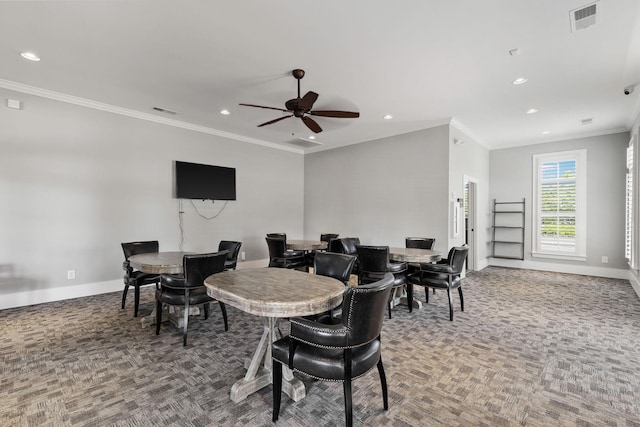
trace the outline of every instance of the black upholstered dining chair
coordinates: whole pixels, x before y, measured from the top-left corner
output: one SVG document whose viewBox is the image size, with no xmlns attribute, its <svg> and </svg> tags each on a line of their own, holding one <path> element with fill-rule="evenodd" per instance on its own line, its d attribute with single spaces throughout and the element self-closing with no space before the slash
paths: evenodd
<svg viewBox="0 0 640 427">
<path fill-rule="evenodd" d="M 450 320 L 453 321 L 453 301 L 452 290 L 458 289 L 461 307 L 461 311 L 464 311 L 464 304 L 462 288 L 462 280 L 461 275 L 468 252 L 469 248 L 465 245 L 460 247 L 452 247 L 449 252 L 447 259 L 442 260 L 435 264 L 426 263 L 422 264 L 419 271 L 410 275 L 407 280 L 407 294 L 408 304 L 412 304 L 413 300 L 413 286 L 417 285 L 425 287 L 426 302 L 429 303 L 429 295 L 428 288 L 441 289 L 446 289 L 449 302 Z"/>
<path fill-rule="evenodd" d="M 339 240 L 341 244 L 342 248 L 341 249 L 341 253 L 355 256 L 358 257 L 356 246 L 360 244 L 360 239 L 357 237 L 347 237 L 345 238 L 340 238 Z M 356 259 L 353 269 L 353 274 L 358 274 L 359 270 L 359 260 Z"/>
<path fill-rule="evenodd" d="M 136 270 L 132 268 L 129 262 L 129 257 L 139 254 L 150 253 L 155 253 L 159 251 L 159 242 L 157 241 L 145 241 L 121 243 L 124 254 L 125 261 L 123 263 L 123 269 L 126 271 L 123 278 L 124 282 L 124 288 L 122 296 L 122 301 L 121 308 L 124 310 L 129 286 L 134 286 L 134 317 L 138 317 L 140 294 L 140 287 L 146 285 L 157 284 L 161 277 L 157 274 L 151 274 Z"/>
<path fill-rule="evenodd" d="M 322 233 L 320 236 L 320 241 L 324 241 L 328 243 L 327 244 L 332 240 L 338 238 L 339 234 L 331 233 Z"/>
<path fill-rule="evenodd" d="M 270 260 L 268 266 L 270 267 L 303 269 L 306 268 L 304 253 L 303 251 L 286 251 L 286 240 L 279 237 L 266 237 L 266 241 L 268 246 Z"/>
<path fill-rule="evenodd" d="M 381 344 L 380 337 L 385 308 L 390 296 L 393 279 L 392 273 L 387 273 L 378 281 L 364 286 L 346 287 L 342 307 L 342 321 L 338 324 L 324 324 L 301 318 L 290 318 L 291 328 L 290 335 L 273 342 L 272 352 L 273 362 L 273 422 L 277 421 L 280 412 L 283 364 L 291 369 L 317 379 L 343 382 L 346 425 L 352 426 L 353 413 L 352 402 L 352 379 L 357 378 L 377 366 L 381 382 L 384 409 L 388 410 L 388 396 L 386 378 L 381 356 Z"/>
<path fill-rule="evenodd" d="M 218 302 L 222 313 L 225 331 L 229 330 L 225 304 L 210 297 L 207 293 L 204 281 L 208 276 L 224 271 L 225 260 L 227 259 L 227 251 L 221 251 L 216 253 L 183 255 L 183 268 L 184 274 L 180 276 L 174 275 L 161 275 L 160 288 L 156 290 L 156 335 L 159 335 L 162 318 L 162 305 L 182 306 L 184 310 L 183 319 L 183 346 L 187 346 L 187 335 L 189 315 L 189 308 L 194 305 L 204 305 L 205 320 L 209 315 L 209 303 Z"/>
<path fill-rule="evenodd" d="M 313 274 L 331 277 L 341 281 L 345 286 L 349 285 L 351 273 L 356 260 L 356 256 L 327 252 L 318 252 L 315 256 L 313 267 Z M 328 322 L 333 322 L 333 319 L 341 315 L 341 308 L 336 308 L 321 315 L 308 316 L 307 318 L 319 319 L 321 321 L 326 318 Z"/>
<path fill-rule="evenodd" d="M 425 249 L 432 250 L 435 244 L 435 238 L 415 237 L 405 237 L 405 247 L 410 248 Z M 417 272 L 420 268 L 420 263 L 408 263 L 408 274 Z M 434 291 L 435 294 L 435 288 Z"/>
<path fill-rule="evenodd" d="M 228 251 L 227 258 L 225 262 L 224 270 L 235 270 L 237 265 L 237 260 L 238 256 L 242 243 L 237 241 L 231 241 L 221 240 L 218 247 L 218 251 L 222 251 L 224 250 Z"/>
<path fill-rule="evenodd" d="M 350 277 L 356 258 L 355 256 L 328 252 L 318 252 L 314 260 L 314 274 L 331 277 L 339 280 L 348 286 Z"/>
<path fill-rule="evenodd" d="M 358 285 L 371 283 L 378 280 L 388 272 L 392 273 L 394 277 L 393 286 L 394 290 L 403 287 L 406 282 L 407 262 L 390 262 L 389 257 L 389 246 L 378 246 L 356 245 L 359 264 L 358 281 Z M 389 307 L 389 318 L 391 318 L 391 298 L 388 305 Z"/>
<path fill-rule="evenodd" d="M 428 249 L 430 250 L 434 248 L 435 242 L 435 238 L 413 237 L 405 237 L 405 247 L 408 248 Z"/>
</svg>

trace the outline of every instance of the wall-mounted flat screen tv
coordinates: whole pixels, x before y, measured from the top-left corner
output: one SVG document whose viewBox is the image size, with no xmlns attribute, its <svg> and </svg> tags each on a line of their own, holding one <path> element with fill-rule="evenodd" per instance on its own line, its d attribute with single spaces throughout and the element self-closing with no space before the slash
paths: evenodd
<svg viewBox="0 0 640 427">
<path fill-rule="evenodd" d="M 217 166 L 184 162 L 180 161 L 175 161 L 175 197 L 181 199 L 226 200 L 236 200 L 236 172 L 235 168 Z"/>
</svg>

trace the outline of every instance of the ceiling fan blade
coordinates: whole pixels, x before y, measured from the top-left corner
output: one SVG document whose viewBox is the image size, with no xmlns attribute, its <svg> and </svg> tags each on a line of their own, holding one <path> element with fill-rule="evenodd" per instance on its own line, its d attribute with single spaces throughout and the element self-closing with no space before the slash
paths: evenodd
<svg viewBox="0 0 640 427">
<path fill-rule="evenodd" d="M 319 110 L 317 111 L 310 111 L 308 114 L 316 116 L 330 117 L 339 118 L 359 118 L 359 112 L 340 111 L 330 110 Z"/>
<path fill-rule="evenodd" d="M 239 105 L 244 106 L 255 107 L 259 108 L 268 109 L 286 112 L 290 112 L 290 111 L 285 109 L 273 107 L 264 106 L 251 104 L 240 103 Z"/>
<path fill-rule="evenodd" d="M 299 102 L 299 108 L 300 108 L 306 111 L 310 110 L 317 99 L 318 98 L 318 94 L 314 92 L 310 91 L 304 95 Z"/>
<path fill-rule="evenodd" d="M 322 132 L 322 128 L 314 120 L 307 116 L 302 116 L 302 120 L 309 129 L 315 133 L 319 133 Z"/>
<path fill-rule="evenodd" d="M 288 115 L 290 116 L 285 116 L 266 122 L 261 124 L 256 127 L 261 127 L 263 126 L 272 124 L 293 116 L 294 115 Z"/>
</svg>

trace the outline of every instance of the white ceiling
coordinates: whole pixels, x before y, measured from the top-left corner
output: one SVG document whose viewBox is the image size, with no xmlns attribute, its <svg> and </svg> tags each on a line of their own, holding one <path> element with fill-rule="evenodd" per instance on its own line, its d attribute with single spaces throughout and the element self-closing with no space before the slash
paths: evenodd
<svg viewBox="0 0 640 427">
<path fill-rule="evenodd" d="M 259 129 L 256 125 L 281 116 L 281 112 L 238 106 L 243 102 L 284 108 L 284 101 L 295 97 L 297 89 L 290 70 L 300 67 L 307 72 L 300 85 L 303 94 L 310 90 L 320 93 L 314 108 L 360 111 L 360 119 L 315 118 L 324 131 L 316 136 L 326 149 L 423 129 L 455 119 L 460 128 L 489 149 L 628 130 L 638 114 L 640 88 L 626 97 L 622 88 L 640 82 L 640 0 L 599 0 L 597 24 L 572 34 L 569 12 L 594 0 L 320 0 L 168 1 L 158 0 L 84 1 L 30 1 L 0 2 L 0 87 L 50 96 L 105 108 L 110 106 L 186 123 L 211 132 L 256 142 L 296 148 L 287 142 L 312 135 L 299 119 L 293 117 Z M 25 61 L 19 53 L 32 50 L 43 59 L 39 62 Z M 155 106 L 178 112 L 173 116 L 151 110 Z M 517 87 L 510 82 L 523 75 L 529 82 Z M 510 56 L 509 50 L 519 48 L 520 56 Z M 226 117 L 218 113 L 223 107 L 232 113 Z M 586 117 L 594 120 L 589 126 L 580 124 Z M 535 114 L 525 114 L 530 107 L 541 110 Z M 382 120 L 385 113 L 394 115 L 393 120 Z"/>
</svg>

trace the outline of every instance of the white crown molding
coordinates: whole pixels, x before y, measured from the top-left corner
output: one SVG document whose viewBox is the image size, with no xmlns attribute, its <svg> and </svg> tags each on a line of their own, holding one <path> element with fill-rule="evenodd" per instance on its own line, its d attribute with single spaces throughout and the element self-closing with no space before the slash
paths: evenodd
<svg viewBox="0 0 640 427">
<path fill-rule="evenodd" d="M 606 129 L 560 136 L 535 140 L 522 140 L 517 142 L 493 145 L 490 149 L 491 150 L 520 147 L 531 145 L 537 145 L 552 142 L 567 141 L 575 139 L 586 138 L 605 135 L 610 135 L 620 133 L 629 132 L 630 129 L 626 128 L 614 128 L 612 129 Z"/>
<path fill-rule="evenodd" d="M 0 79 L 0 87 L 10 90 L 53 100 L 102 111 L 147 121 L 225 138 L 299 154 L 304 154 L 304 151 L 296 148 L 284 146 L 266 141 L 252 138 L 182 121 L 161 117 L 151 114 L 79 97 L 19 83 L 7 80 Z"/>
</svg>

